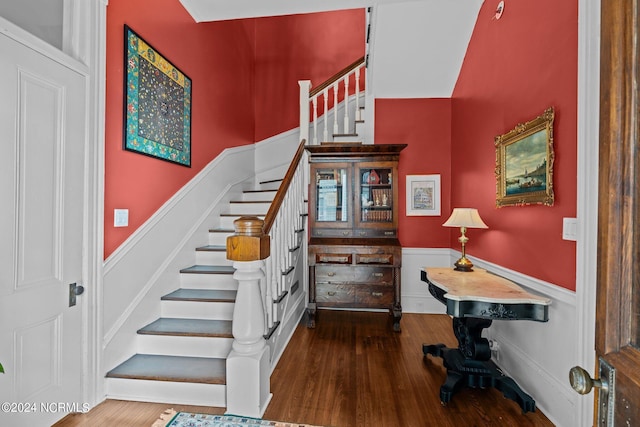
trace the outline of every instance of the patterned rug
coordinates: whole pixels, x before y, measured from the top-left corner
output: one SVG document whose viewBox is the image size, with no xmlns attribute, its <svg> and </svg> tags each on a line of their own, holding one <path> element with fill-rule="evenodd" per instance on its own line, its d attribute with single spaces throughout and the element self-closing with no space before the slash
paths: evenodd
<svg viewBox="0 0 640 427">
<path fill-rule="evenodd" d="M 260 427 L 264 426 L 275 427 L 318 427 L 304 424 L 270 421 L 259 419 L 229 415 L 216 415 L 181 412 L 176 413 L 173 409 L 167 409 L 164 413 L 160 415 L 159 419 L 152 424 L 152 427 Z"/>
</svg>

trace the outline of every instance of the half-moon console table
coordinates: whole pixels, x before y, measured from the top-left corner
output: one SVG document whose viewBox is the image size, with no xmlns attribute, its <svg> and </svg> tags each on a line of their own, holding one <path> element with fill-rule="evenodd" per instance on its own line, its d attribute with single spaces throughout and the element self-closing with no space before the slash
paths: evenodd
<svg viewBox="0 0 640 427">
<path fill-rule="evenodd" d="M 471 272 L 456 271 L 451 268 L 426 268 L 421 270 L 421 280 L 428 284 L 430 293 L 446 306 L 447 314 L 453 316 L 453 329 L 458 342 L 458 348 L 448 348 L 443 344 L 423 345 L 424 358 L 429 354 L 443 359 L 443 363 L 447 371 L 447 379 L 440 389 L 440 398 L 443 405 L 450 401 L 454 393 L 464 386 L 485 388 L 493 387 L 501 391 L 505 397 L 516 401 L 522 409 L 523 413 L 535 411 L 535 401 L 519 387 L 513 379 L 504 375 L 491 360 L 491 352 L 488 339 L 481 337 L 482 330 L 489 327 L 493 320 L 528 320 L 544 322 L 548 321 L 548 310 L 551 300 L 528 293 L 515 283 L 483 270 L 477 269 Z"/>
</svg>

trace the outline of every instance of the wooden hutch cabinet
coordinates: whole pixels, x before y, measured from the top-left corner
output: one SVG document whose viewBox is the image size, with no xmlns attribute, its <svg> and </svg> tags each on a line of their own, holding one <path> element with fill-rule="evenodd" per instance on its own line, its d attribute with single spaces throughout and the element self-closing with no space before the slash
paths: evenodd
<svg viewBox="0 0 640 427">
<path fill-rule="evenodd" d="M 309 256 L 309 282 L 308 327 L 315 327 L 317 308 L 388 309 L 393 317 L 393 329 L 400 332 L 400 320 L 402 315 L 400 274 L 401 264 L 401 247 L 397 237 L 398 211 L 398 165 L 400 152 L 407 144 L 371 145 L 341 143 L 305 147 L 310 153 L 309 221 L 310 225 Z"/>
</svg>

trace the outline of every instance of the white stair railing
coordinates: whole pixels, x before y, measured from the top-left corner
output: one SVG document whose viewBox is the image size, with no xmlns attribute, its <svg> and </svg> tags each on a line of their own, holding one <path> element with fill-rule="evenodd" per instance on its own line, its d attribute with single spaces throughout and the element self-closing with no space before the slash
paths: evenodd
<svg viewBox="0 0 640 427">
<path fill-rule="evenodd" d="M 300 91 L 300 139 L 308 139 L 313 146 L 319 144 L 318 125 L 318 118 L 323 117 L 322 141 L 329 141 L 328 129 L 329 117 L 329 103 L 332 91 L 333 102 L 332 107 L 333 134 L 350 134 L 349 100 L 355 97 L 355 120 L 361 120 L 359 98 L 362 72 L 365 68 L 365 58 L 362 57 L 311 91 L 311 82 L 307 80 L 299 81 Z M 338 103 L 344 101 L 344 107 L 341 118 L 338 117 Z M 349 93 L 350 82 L 354 83 L 353 95 Z M 322 115 L 318 113 L 318 104 L 323 105 Z M 310 138 L 310 127 L 313 132 Z M 338 126 L 342 121 L 342 129 Z M 318 102 L 321 97 L 323 102 Z"/>
<path fill-rule="evenodd" d="M 231 353 L 227 359 L 227 409 L 230 413 L 257 418 L 261 417 L 270 399 L 269 382 L 272 358 L 266 340 L 274 341 L 273 333 L 287 314 L 280 304 L 281 299 L 290 289 L 299 257 L 303 257 L 302 265 L 305 270 L 307 253 L 302 248 L 307 239 L 305 223 L 306 219 L 305 194 L 307 161 L 304 148 L 306 140 L 302 140 L 290 166 L 263 221 L 256 217 L 242 217 L 234 221 L 235 234 L 227 239 L 227 258 L 234 261 L 234 277 L 238 282 L 238 291 L 234 308 L 232 330 L 234 340 Z M 302 275 L 306 279 L 307 275 L 305 271 Z"/>
</svg>

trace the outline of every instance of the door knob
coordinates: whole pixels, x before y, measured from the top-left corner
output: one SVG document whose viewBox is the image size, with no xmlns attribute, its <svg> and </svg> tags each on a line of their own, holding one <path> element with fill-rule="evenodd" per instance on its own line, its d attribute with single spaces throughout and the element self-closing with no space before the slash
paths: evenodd
<svg viewBox="0 0 640 427">
<path fill-rule="evenodd" d="M 594 388 L 601 388 L 608 391 L 608 381 L 605 379 L 593 379 L 587 371 L 581 367 L 575 366 L 569 371 L 569 380 L 572 387 L 575 391 L 582 395 L 587 394 Z"/>
</svg>

